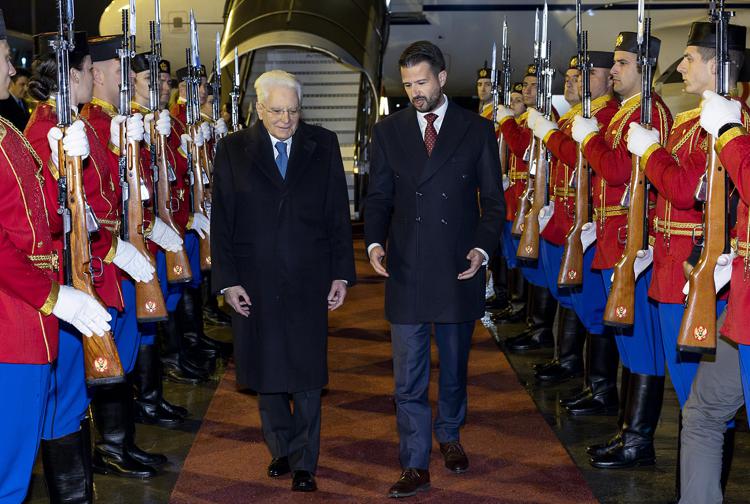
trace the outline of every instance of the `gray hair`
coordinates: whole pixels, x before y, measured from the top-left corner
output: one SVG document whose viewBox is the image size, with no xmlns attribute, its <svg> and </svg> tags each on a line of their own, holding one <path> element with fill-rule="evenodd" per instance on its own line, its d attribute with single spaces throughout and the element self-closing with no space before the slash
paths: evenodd
<svg viewBox="0 0 750 504">
<path fill-rule="evenodd" d="M 258 101 L 264 104 L 271 88 L 281 86 L 293 89 L 296 91 L 300 105 L 302 101 L 302 86 L 298 79 L 291 73 L 279 69 L 275 69 L 262 73 L 255 81 L 254 86 Z"/>
</svg>

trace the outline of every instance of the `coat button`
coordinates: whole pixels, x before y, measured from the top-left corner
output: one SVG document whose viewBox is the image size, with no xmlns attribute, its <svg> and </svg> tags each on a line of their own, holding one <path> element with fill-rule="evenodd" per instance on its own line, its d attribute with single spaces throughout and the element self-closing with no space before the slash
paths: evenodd
<svg viewBox="0 0 750 504">
<path fill-rule="evenodd" d="M 417 198 L 418 197 L 424 196 L 422 195 L 424 194 L 418 191 L 416 193 Z"/>
<path fill-rule="evenodd" d="M 441 223 L 447 225 L 447 221 L 445 219 L 441 219 Z"/>
<path fill-rule="evenodd" d="M 442 193 L 441 196 L 445 199 L 449 198 L 448 197 L 445 193 Z"/>
<path fill-rule="evenodd" d="M 416 216 L 415 221 L 419 223 L 420 221 L 421 223 L 421 217 L 417 217 Z"/>
</svg>

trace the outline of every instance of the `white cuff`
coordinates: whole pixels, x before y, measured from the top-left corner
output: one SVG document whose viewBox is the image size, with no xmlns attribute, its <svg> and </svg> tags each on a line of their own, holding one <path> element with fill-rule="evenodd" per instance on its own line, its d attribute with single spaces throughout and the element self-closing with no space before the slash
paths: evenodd
<svg viewBox="0 0 750 504">
<path fill-rule="evenodd" d="M 486 251 L 481 248 L 477 247 L 476 247 L 472 250 L 476 250 L 478 251 L 483 255 L 485 259 L 482 264 L 482 266 L 486 266 L 488 264 L 489 258 L 488 253 L 487 255 Z"/>
<path fill-rule="evenodd" d="M 379 243 L 373 243 L 369 245 L 367 249 L 367 252 L 368 258 L 372 249 L 379 246 L 381 247 L 383 246 Z"/>
</svg>

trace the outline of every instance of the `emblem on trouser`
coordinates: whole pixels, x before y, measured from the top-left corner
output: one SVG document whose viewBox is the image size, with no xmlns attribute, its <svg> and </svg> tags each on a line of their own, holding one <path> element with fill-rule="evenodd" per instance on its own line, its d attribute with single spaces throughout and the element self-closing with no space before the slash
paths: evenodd
<svg viewBox="0 0 750 504">
<path fill-rule="evenodd" d="M 619 318 L 624 318 L 627 313 L 627 309 L 623 306 L 618 306 L 616 309 L 616 316 Z"/>
<path fill-rule="evenodd" d="M 528 244 L 525 248 L 526 253 L 530 254 L 533 250 L 533 247 L 529 245 Z"/>
<path fill-rule="evenodd" d="M 155 302 L 153 301 L 147 301 L 144 306 L 145 310 L 150 313 L 152 313 L 156 311 L 157 306 Z"/>
<path fill-rule="evenodd" d="M 574 280 L 577 276 L 577 272 L 574 270 L 570 270 L 568 273 L 568 277 L 570 280 Z"/>
<path fill-rule="evenodd" d="M 183 269 L 181 265 L 175 265 L 173 268 L 173 272 L 178 275 L 182 273 L 183 271 Z"/>
<path fill-rule="evenodd" d="M 94 362 L 94 366 L 97 372 L 103 372 L 107 370 L 108 366 L 108 360 L 103 357 L 98 357 Z"/>
<path fill-rule="evenodd" d="M 694 338 L 698 341 L 702 341 L 706 339 L 707 337 L 707 329 L 703 326 L 697 326 L 694 330 Z"/>
<path fill-rule="evenodd" d="M 206 258 L 206 262 L 209 264 L 211 264 L 211 258 L 210 256 Z"/>
</svg>

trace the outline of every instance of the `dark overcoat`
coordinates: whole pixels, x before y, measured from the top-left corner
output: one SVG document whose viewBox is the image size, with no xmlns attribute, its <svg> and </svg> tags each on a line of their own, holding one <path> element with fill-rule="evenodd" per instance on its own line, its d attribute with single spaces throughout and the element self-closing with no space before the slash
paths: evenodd
<svg viewBox="0 0 750 504">
<path fill-rule="evenodd" d="M 466 256 L 472 248 L 480 248 L 491 255 L 499 242 L 505 209 L 500 177 L 498 148 L 491 121 L 449 102 L 432 154 L 428 157 L 417 119 L 416 111 L 412 106 L 377 123 L 373 131 L 370 179 L 365 207 L 365 237 L 367 245 L 379 243 L 387 247 L 386 264 L 390 276 L 386 282 L 385 307 L 387 319 L 392 323 L 404 324 L 427 323 L 457 323 L 479 319 L 484 315 L 485 267 L 481 268 L 473 278 L 459 281 L 456 276 L 470 266 Z"/>
<path fill-rule="evenodd" d="M 275 162 L 270 136 L 260 121 L 253 127 L 227 136 L 218 143 L 214 164 L 211 214 L 212 285 L 214 292 L 235 285 L 242 285 L 251 299 L 250 316 L 246 318 L 235 313 L 232 320 L 238 383 L 262 393 L 296 392 L 320 388 L 327 384 L 327 296 L 333 280 L 340 279 L 354 285 L 355 275 L 347 185 L 337 137 L 334 132 L 301 122 L 293 137 L 286 178 L 282 178 Z"/>
</svg>

